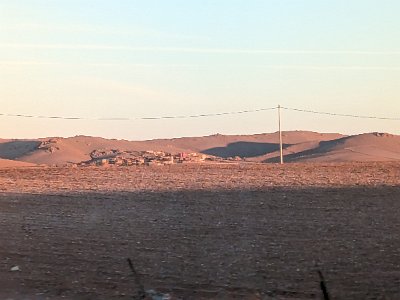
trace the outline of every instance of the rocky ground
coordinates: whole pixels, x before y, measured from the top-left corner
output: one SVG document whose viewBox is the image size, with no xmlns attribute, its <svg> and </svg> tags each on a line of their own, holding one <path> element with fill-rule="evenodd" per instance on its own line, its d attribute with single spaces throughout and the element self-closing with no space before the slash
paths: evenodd
<svg viewBox="0 0 400 300">
<path fill-rule="evenodd" d="M 400 299 L 400 164 L 382 163 L 354 163 L 334 165 L 301 164 L 275 165 L 183 165 L 124 168 L 25 168 L 0 170 L 0 299 L 131 299 L 139 294 L 142 285 L 149 299 L 163 299 L 148 291 L 151 289 L 181 299 L 322 299 L 317 269 L 324 274 L 329 292 L 334 299 Z M 126 258 L 131 259 L 137 275 L 133 275 Z"/>
</svg>

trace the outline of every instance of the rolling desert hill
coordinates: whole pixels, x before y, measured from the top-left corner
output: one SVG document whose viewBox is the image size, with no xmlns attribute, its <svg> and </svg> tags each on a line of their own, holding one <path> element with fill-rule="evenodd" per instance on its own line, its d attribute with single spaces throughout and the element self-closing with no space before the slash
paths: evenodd
<svg viewBox="0 0 400 300">
<path fill-rule="evenodd" d="M 275 133 L 269 133 L 249 135 L 222 135 L 218 134 L 199 138 L 189 138 L 173 139 L 174 143 L 179 146 L 190 145 L 191 148 L 197 152 L 223 157 L 235 156 L 246 157 L 254 157 L 269 153 L 273 150 L 279 150 L 279 136 L 277 132 Z M 343 137 L 343 135 L 333 133 L 319 133 L 307 131 L 287 131 L 282 134 L 286 146 L 296 144 L 314 141 L 322 141 L 331 140 Z"/>
<path fill-rule="evenodd" d="M 4 159 L 0 159 L 0 168 L 6 168 L 23 167 L 27 167 L 38 166 L 35 164 L 21 161 Z"/>
<path fill-rule="evenodd" d="M 320 141 L 317 146 L 310 149 L 306 149 L 302 151 L 297 151 L 284 157 L 287 162 L 335 162 L 358 161 L 393 161 L 400 160 L 400 136 L 384 133 L 378 133 L 376 132 L 345 137 L 329 141 Z M 277 160 L 275 158 L 265 160 L 265 162 L 273 162 Z"/>
<path fill-rule="evenodd" d="M 90 160 L 92 151 L 99 150 L 141 151 L 149 150 L 173 153 L 186 152 L 195 152 L 225 158 L 237 156 L 247 161 L 262 162 L 277 162 L 279 158 L 279 137 L 277 132 L 251 135 L 224 135 L 218 134 L 202 137 L 188 137 L 169 139 L 159 139 L 143 141 L 134 141 L 107 139 L 98 137 L 80 136 L 65 138 L 45 138 L 29 140 L 10 140 L 0 139 L 0 159 L 36 164 L 55 165 L 64 165 L 70 163 L 77 163 Z M 350 136 L 346 136 L 335 133 L 321 133 L 306 131 L 288 131 L 283 133 L 285 162 L 333 162 L 356 161 L 377 161 L 400 160 L 400 136 L 387 134 L 373 133 Z M 6 160 L 0 166 L 5 165 Z"/>
</svg>

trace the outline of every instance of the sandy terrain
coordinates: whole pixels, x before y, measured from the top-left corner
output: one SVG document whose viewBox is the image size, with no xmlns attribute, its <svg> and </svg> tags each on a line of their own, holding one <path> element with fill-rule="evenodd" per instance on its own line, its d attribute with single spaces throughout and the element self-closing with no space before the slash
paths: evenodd
<svg viewBox="0 0 400 300">
<path fill-rule="evenodd" d="M 400 200 L 400 164 L 385 163 L 365 164 L 315 165 L 294 164 L 282 166 L 277 165 L 181 166 L 121 168 L 90 168 L 82 169 L 52 168 L 0 169 L 0 287 L 0 298 L 25 299 L 131 299 L 139 290 L 126 261 L 130 257 L 138 273 L 138 279 L 145 288 L 169 293 L 178 299 L 321 299 L 317 272 L 318 268 L 324 273 L 330 294 L 337 299 L 400 299 Z M 10 271 L 17 265 L 20 271 Z"/>
<path fill-rule="evenodd" d="M 47 138 L 32 140 L 0 140 L 0 158 L 39 164 L 64 166 L 73 163 L 91 160 L 91 151 L 98 150 L 147 151 L 145 150 L 162 151 L 175 154 L 182 152 L 195 152 L 224 158 L 233 157 L 239 157 L 247 161 L 260 162 L 279 162 L 279 140 L 277 132 L 251 135 L 215 135 L 200 137 L 189 137 L 170 139 L 160 139 L 145 141 L 132 141 L 108 139 L 97 137 L 79 136 L 68 138 Z M 283 152 L 286 162 L 308 162 L 312 163 L 370 161 L 400 161 L 400 136 L 382 133 L 371 133 L 349 136 L 345 136 L 335 133 L 321 133 L 306 131 L 287 131 L 283 134 Z"/>
<path fill-rule="evenodd" d="M 93 150 L 106 149 L 116 149 L 133 151 L 144 150 L 164 151 L 172 153 L 187 152 L 193 152 L 204 153 L 217 156 L 226 157 L 232 156 L 253 157 L 263 155 L 267 153 L 273 153 L 272 157 L 277 155 L 279 139 L 277 133 L 264 133 L 266 134 L 243 135 L 214 135 L 202 137 L 189 137 L 170 139 L 160 139 L 145 141 L 131 141 L 99 138 L 101 137 L 78 136 L 69 138 L 47 138 L 31 140 L 0 140 L 0 158 L 18 160 L 37 164 L 58 165 L 62 165 L 90 160 L 90 154 Z M 289 145 L 302 143 L 306 145 L 313 145 L 318 146 L 318 142 L 331 140 L 343 137 L 342 135 L 334 133 L 320 133 L 305 131 L 289 131 L 284 133 L 285 144 Z M 314 144 L 306 144 L 310 142 L 314 142 Z M 302 150 L 309 149 L 303 147 Z"/>
<path fill-rule="evenodd" d="M 1 159 L 0 157 L 0 168 L 8 168 L 19 167 L 23 167 L 36 166 L 36 164 L 20 161 L 11 160 L 7 159 Z"/>
<path fill-rule="evenodd" d="M 323 141 L 318 143 L 317 147 L 301 150 L 303 151 L 291 151 L 294 153 L 286 153 L 286 161 L 295 162 L 339 162 L 362 161 L 400 161 L 400 136 L 382 133 L 369 133 L 345 137 L 329 141 Z"/>
</svg>

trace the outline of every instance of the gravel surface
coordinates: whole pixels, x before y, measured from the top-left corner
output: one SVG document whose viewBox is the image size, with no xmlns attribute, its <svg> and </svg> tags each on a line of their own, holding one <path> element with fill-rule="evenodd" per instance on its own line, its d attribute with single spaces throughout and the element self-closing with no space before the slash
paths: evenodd
<svg viewBox="0 0 400 300">
<path fill-rule="evenodd" d="M 332 165 L 181 165 L 161 167 L 105 168 L 33 168 L 0 170 L 0 299 L 133 299 L 143 285 L 145 289 L 170 294 L 173 299 L 321 299 L 317 270 L 322 270 L 332 299 L 400 299 L 400 164 L 364 164 Z M 126 259 L 131 259 L 138 276 L 133 276 Z"/>
</svg>

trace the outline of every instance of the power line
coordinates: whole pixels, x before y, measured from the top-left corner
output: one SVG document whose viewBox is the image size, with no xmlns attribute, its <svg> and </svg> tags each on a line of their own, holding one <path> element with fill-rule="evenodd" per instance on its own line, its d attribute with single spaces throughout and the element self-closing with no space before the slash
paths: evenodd
<svg viewBox="0 0 400 300">
<path fill-rule="evenodd" d="M 212 117 L 228 115 L 233 115 L 253 113 L 272 110 L 276 110 L 278 107 L 271 107 L 269 108 L 264 108 L 247 110 L 226 112 L 214 113 L 201 114 L 193 115 L 184 115 L 166 116 L 144 117 L 122 118 L 117 117 L 105 118 L 76 117 L 60 116 L 33 115 L 20 114 L 16 114 L 0 113 L 0 116 L 13 117 L 27 118 L 50 119 L 73 120 L 86 120 L 109 121 L 123 121 L 146 120 L 152 120 L 175 119 L 182 119 L 197 118 Z"/>
<path fill-rule="evenodd" d="M 369 119 L 388 120 L 392 120 L 399 121 L 400 119 L 400 118 L 393 117 L 389 117 L 369 116 L 364 115 L 346 114 L 328 112 L 325 112 L 310 110 L 294 108 L 284 107 L 281 106 L 281 110 L 282 109 L 299 112 L 315 114 L 324 115 L 334 116 L 347 117 L 354 118 Z"/>
<path fill-rule="evenodd" d="M 134 117 L 130 118 L 124 117 L 107 117 L 101 118 L 79 117 L 61 116 L 39 115 L 16 114 L 0 113 L 0 116 L 11 117 L 29 118 L 46 119 L 76 120 L 106 121 L 124 121 L 147 120 L 181 119 L 201 118 L 222 116 L 231 115 L 247 114 L 265 111 L 276 110 L 279 108 L 277 107 L 271 107 L 267 108 L 262 108 L 228 112 L 210 113 L 191 115 L 176 115 L 166 116 Z M 319 111 L 304 109 L 280 106 L 281 109 L 298 112 L 323 115 L 353 118 L 368 119 L 386 120 L 399 121 L 400 118 L 392 117 L 369 116 L 365 115 L 347 114 L 328 112 Z"/>
</svg>

